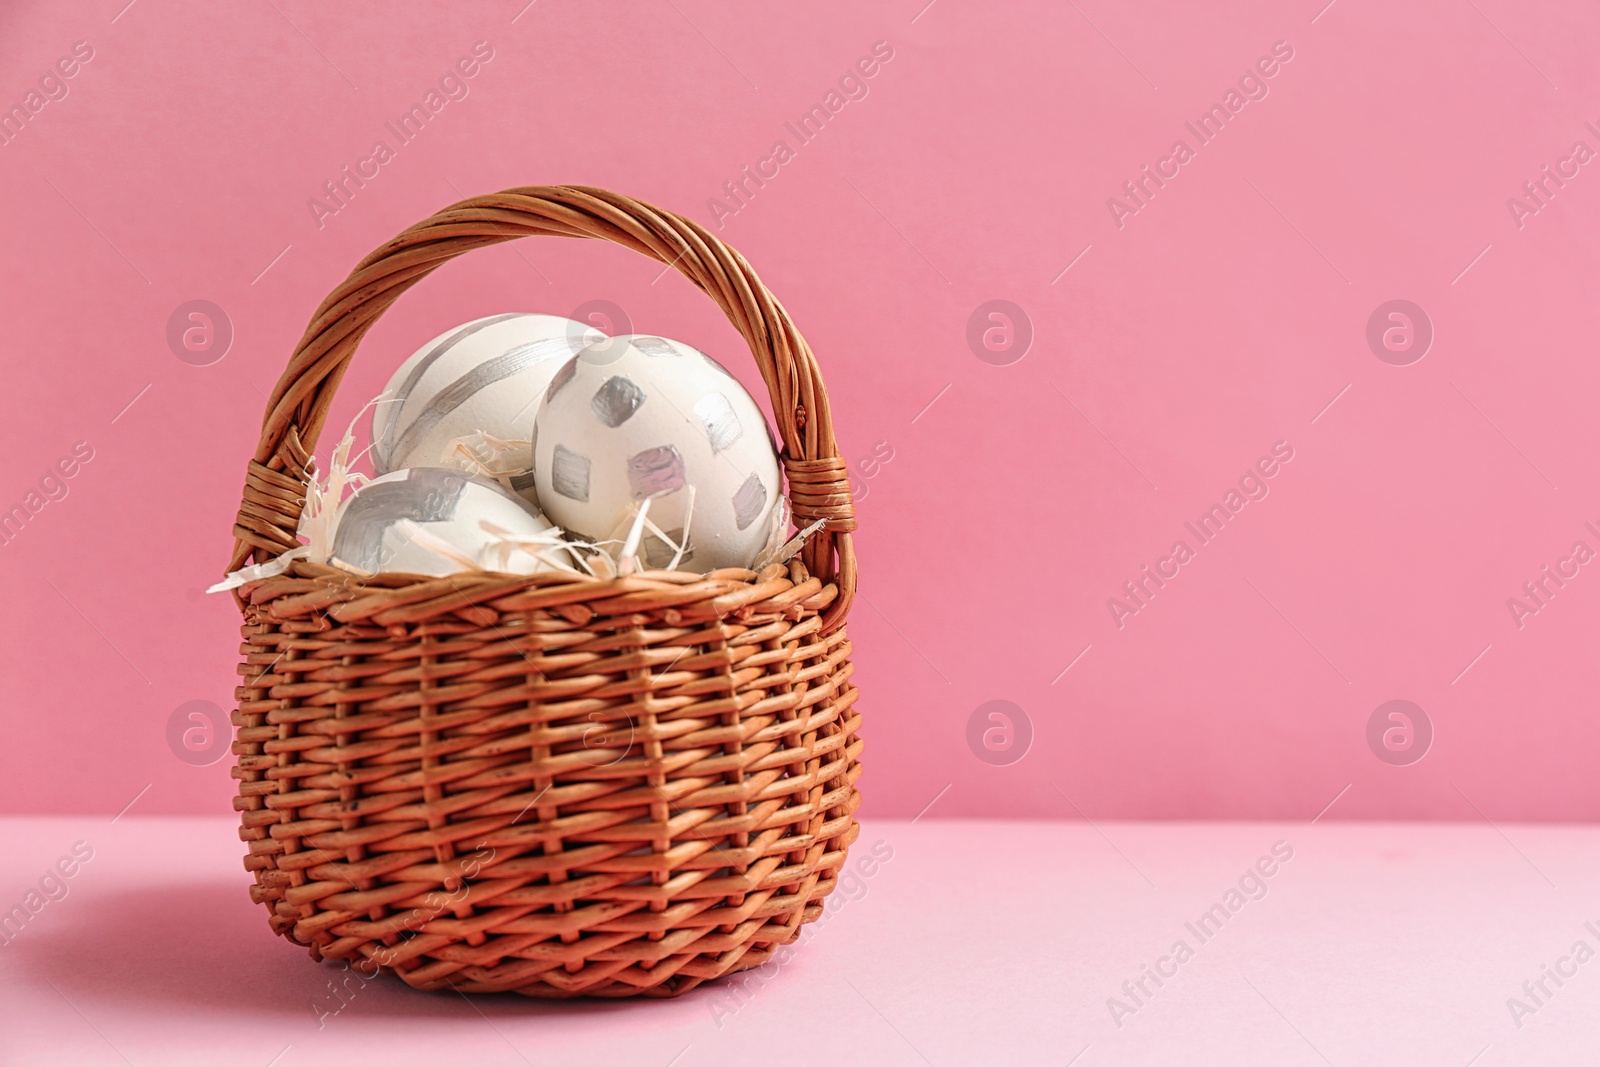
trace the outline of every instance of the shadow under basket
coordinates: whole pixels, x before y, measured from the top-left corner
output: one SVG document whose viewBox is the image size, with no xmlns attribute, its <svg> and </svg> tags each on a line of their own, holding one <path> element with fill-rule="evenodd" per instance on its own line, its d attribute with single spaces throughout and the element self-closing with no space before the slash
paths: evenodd
<svg viewBox="0 0 1600 1067">
<path fill-rule="evenodd" d="M 249 467 L 230 570 L 293 549 L 314 447 L 338 383 L 367 328 L 410 286 L 461 252 L 532 234 L 605 239 L 672 265 L 721 306 L 758 361 L 778 423 L 788 495 L 797 525 L 829 519 L 795 559 L 760 571 L 650 572 L 603 581 L 564 574 L 357 577 L 306 561 L 238 590 L 244 642 L 233 751 L 252 896 L 268 908 L 271 928 L 323 960 L 343 960 L 364 974 L 389 971 L 417 989 L 559 997 L 671 996 L 763 962 L 819 915 L 858 830 L 859 723 L 845 620 L 856 586 L 851 496 L 816 361 L 786 313 L 740 256 L 694 222 L 620 195 L 586 187 L 526 187 L 459 202 L 411 228 L 367 257 L 317 311 L 269 402 L 260 445 Z"/>
</svg>

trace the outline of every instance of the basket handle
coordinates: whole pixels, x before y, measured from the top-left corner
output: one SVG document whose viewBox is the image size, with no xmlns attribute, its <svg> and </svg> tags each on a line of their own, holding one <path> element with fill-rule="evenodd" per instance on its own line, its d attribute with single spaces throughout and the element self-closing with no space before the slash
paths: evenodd
<svg viewBox="0 0 1600 1067">
<path fill-rule="evenodd" d="M 823 619 L 830 630 L 842 622 L 854 597 L 857 570 L 850 533 L 857 528 L 846 466 L 835 439 L 826 389 L 813 353 L 786 312 L 742 256 L 698 224 L 677 214 L 607 190 L 581 186 L 528 186 L 462 200 L 417 223 L 367 256 L 319 307 L 269 399 L 258 448 L 248 467 L 230 572 L 252 558 L 261 563 L 298 544 L 296 533 L 313 449 L 341 380 L 363 335 L 402 293 L 447 261 L 467 251 L 529 235 L 605 239 L 672 266 L 715 301 L 747 341 L 767 387 L 784 446 L 781 456 L 796 525 L 827 517 L 829 523 L 808 541 L 802 558 L 812 575 L 837 582 L 839 594 Z"/>
</svg>

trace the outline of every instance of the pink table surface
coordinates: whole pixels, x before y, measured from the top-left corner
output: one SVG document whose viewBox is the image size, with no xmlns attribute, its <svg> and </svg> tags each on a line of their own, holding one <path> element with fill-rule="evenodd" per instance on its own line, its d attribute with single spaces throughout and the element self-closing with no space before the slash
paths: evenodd
<svg viewBox="0 0 1600 1067">
<path fill-rule="evenodd" d="M 1600 828 L 1484 824 L 867 821 L 851 862 L 876 846 L 891 857 L 834 899 L 811 937 L 767 978 L 706 986 L 672 1002 L 553 1002 L 417 994 L 392 981 L 373 981 L 336 1000 L 328 985 L 339 973 L 269 935 L 262 911 L 249 903 L 231 819 L 121 818 L 0 819 L 0 903 L 17 904 L 76 843 L 94 854 L 0 951 L 0 1064 L 230 1064 L 283 1067 L 317 1064 L 603 1064 L 688 1067 L 716 1064 L 1258 1064 L 1543 1065 L 1593 1063 L 1600 948 Z M 1122 989 L 1148 965 L 1170 975 L 1135 1001 Z M 1238 906 L 1202 940 L 1191 928 L 1212 905 Z M 1546 966 L 1569 976 L 1532 989 Z M 1180 939 L 1193 950 L 1181 964 L 1167 954 Z M 1111 997 L 1128 1008 L 1112 1019 Z"/>
</svg>

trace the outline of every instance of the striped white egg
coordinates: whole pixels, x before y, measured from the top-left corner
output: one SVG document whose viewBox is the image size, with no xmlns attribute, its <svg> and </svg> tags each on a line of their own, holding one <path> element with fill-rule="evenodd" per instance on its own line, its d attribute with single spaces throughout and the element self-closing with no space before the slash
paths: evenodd
<svg viewBox="0 0 1600 1067">
<path fill-rule="evenodd" d="M 761 409 L 739 382 L 717 363 L 687 344 L 647 335 L 627 335 L 593 343 L 560 368 L 535 416 L 533 437 L 536 492 L 550 518 L 575 536 L 594 541 L 611 537 L 643 500 L 650 499 L 648 519 L 677 542 L 687 522 L 689 548 L 678 569 L 703 572 L 723 567 L 749 567 L 767 541 L 781 487 L 777 457 Z M 674 548 L 657 538 L 646 536 L 639 556 L 648 569 L 669 566 Z"/>
<path fill-rule="evenodd" d="M 473 454 L 483 451 L 481 434 L 511 443 L 512 447 L 496 451 L 492 469 L 516 472 L 504 480 L 511 489 L 531 495 L 531 451 L 526 444 L 530 420 L 555 371 L 581 347 L 605 335 L 586 324 L 558 316 L 529 313 L 509 313 L 477 319 L 437 336 L 406 360 L 392 377 L 374 411 L 372 462 L 378 475 L 418 466 L 449 466 L 484 474 L 485 468 L 470 462 L 456 442 L 470 438 Z"/>
<path fill-rule="evenodd" d="M 567 550 L 557 547 L 542 559 L 530 552 L 505 550 L 506 537 L 482 527 L 484 519 L 514 539 L 557 541 L 551 523 L 494 481 L 439 467 L 419 467 L 388 473 L 361 486 L 341 503 L 335 521 L 332 558 L 367 573 L 388 572 L 443 576 L 476 568 L 522 574 L 573 564 Z M 471 566 L 438 549 L 442 545 L 470 561 Z"/>
</svg>

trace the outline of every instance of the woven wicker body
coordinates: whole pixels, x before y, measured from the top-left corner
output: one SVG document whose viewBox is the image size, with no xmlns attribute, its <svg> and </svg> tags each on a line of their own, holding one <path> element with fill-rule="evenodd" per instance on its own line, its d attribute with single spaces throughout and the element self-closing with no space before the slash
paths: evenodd
<svg viewBox="0 0 1600 1067">
<path fill-rule="evenodd" d="M 365 580 L 307 562 L 240 590 L 244 640 L 234 749 L 247 862 L 275 932 L 368 975 L 381 968 L 417 988 L 555 996 L 677 995 L 704 981 L 760 964 L 818 914 L 856 833 L 860 742 L 845 617 L 856 585 L 850 496 L 816 363 L 791 321 L 742 258 L 691 221 L 612 193 L 577 187 L 530 187 L 461 202 L 410 229 L 363 261 L 317 313 L 269 403 L 260 448 L 250 464 L 231 567 L 267 560 L 294 546 L 312 448 L 339 380 L 365 330 L 406 288 L 452 257 L 473 248 L 531 234 L 604 238 L 673 265 L 718 303 L 749 343 L 771 394 L 796 522 L 830 519 L 796 560 L 761 571 L 657 572 L 603 581 L 560 575 L 378 576 Z"/>
</svg>

